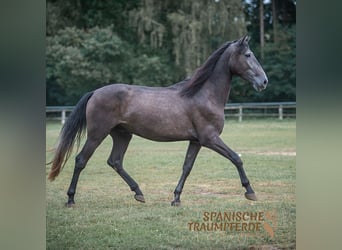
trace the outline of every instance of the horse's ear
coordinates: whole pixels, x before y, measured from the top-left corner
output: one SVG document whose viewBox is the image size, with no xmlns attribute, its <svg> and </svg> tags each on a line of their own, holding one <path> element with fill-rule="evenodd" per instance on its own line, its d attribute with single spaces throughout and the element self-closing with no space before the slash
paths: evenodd
<svg viewBox="0 0 342 250">
<path fill-rule="evenodd" d="M 248 43 L 250 40 L 250 38 L 247 34 L 245 37 L 245 43 L 249 44 Z"/>
<path fill-rule="evenodd" d="M 239 45 L 248 45 L 248 43 L 250 39 L 251 38 L 247 35 L 245 35 L 245 36 L 239 39 Z"/>
</svg>

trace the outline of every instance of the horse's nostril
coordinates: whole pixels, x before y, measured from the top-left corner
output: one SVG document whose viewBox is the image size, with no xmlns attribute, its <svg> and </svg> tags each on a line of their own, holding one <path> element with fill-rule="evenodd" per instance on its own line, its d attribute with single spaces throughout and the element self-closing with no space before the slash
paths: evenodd
<svg viewBox="0 0 342 250">
<path fill-rule="evenodd" d="M 264 83 L 265 86 L 268 82 L 266 78 L 263 83 Z"/>
</svg>

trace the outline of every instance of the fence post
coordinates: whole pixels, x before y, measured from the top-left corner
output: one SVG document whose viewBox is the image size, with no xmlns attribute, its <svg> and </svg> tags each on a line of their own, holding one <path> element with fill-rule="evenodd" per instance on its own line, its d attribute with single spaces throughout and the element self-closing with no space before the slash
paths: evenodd
<svg viewBox="0 0 342 250">
<path fill-rule="evenodd" d="M 63 126 L 64 125 L 66 117 L 66 110 L 62 110 L 61 122 Z"/>
<path fill-rule="evenodd" d="M 242 106 L 239 106 L 239 122 L 242 122 L 242 118 L 243 112 Z"/>
<path fill-rule="evenodd" d="M 280 103 L 278 112 L 279 114 L 279 120 L 283 120 L 283 105 L 282 106 Z"/>
</svg>

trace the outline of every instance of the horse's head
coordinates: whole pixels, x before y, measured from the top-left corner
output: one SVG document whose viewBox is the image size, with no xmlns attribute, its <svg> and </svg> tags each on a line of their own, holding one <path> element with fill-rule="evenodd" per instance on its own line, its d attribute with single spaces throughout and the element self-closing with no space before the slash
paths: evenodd
<svg viewBox="0 0 342 250">
<path fill-rule="evenodd" d="M 267 87 L 268 79 L 263 69 L 251 50 L 250 49 L 248 44 L 249 38 L 247 35 L 238 40 L 231 46 L 232 52 L 229 62 L 231 71 L 233 74 L 237 75 L 246 80 L 252 84 L 255 90 L 260 91 L 264 90 Z"/>
</svg>

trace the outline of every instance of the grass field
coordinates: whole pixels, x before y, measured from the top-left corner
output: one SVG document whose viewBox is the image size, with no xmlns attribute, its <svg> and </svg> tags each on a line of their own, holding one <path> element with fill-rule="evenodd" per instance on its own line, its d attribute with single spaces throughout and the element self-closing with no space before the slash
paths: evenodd
<svg viewBox="0 0 342 250">
<path fill-rule="evenodd" d="M 64 208 L 67 198 L 66 193 L 70 182 L 74 165 L 74 157 L 71 158 L 55 181 L 46 183 L 46 205 L 47 216 L 46 235 L 47 249 L 295 249 L 296 233 L 295 177 L 296 155 L 296 120 L 268 120 L 247 120 L 240 123 L 233 121 L 227 122 L 221 137 L 233 150 L 240 154 L 247 174 L 259 200 L 254 202 L 245 199 L 236 168 L 227 160 L 206 148 L 202 148 L 183 190 L 181 207 L 170 207 L 173 197 L 173 193 L 181 173 L 187 142 L 163 143 L 152 142 L 135 136 L 128 149 L 124 163 L 125 169 L 138 182 L 146 200 L 145 204 L 136 202 L 127 184 L 106 164 L 111 148 L 111 139 L 107 138 L 96 151 L 81 174 L 75 199 L 76 205 L 72 208 Z M 262 228 L 248 231 L 237 228 L 229 230 L 189 230 L 189 222 L 196 222 L 200 225 L 221 220 L 205 221 L 204 212 L 211 213 L 237 212 L 263 213 Z M 56 144 L 61 125 L 50 122 L 46 128 L 46 140 L 47 150 L 51 149 Z M 51 152 L 47 151 L 47 161 L 52 158 Z M 270 234 L 267 225 L 271 227 L 275 235 Z M 51 166 L 47 166 L 47 174 Z"/>
</svg>

